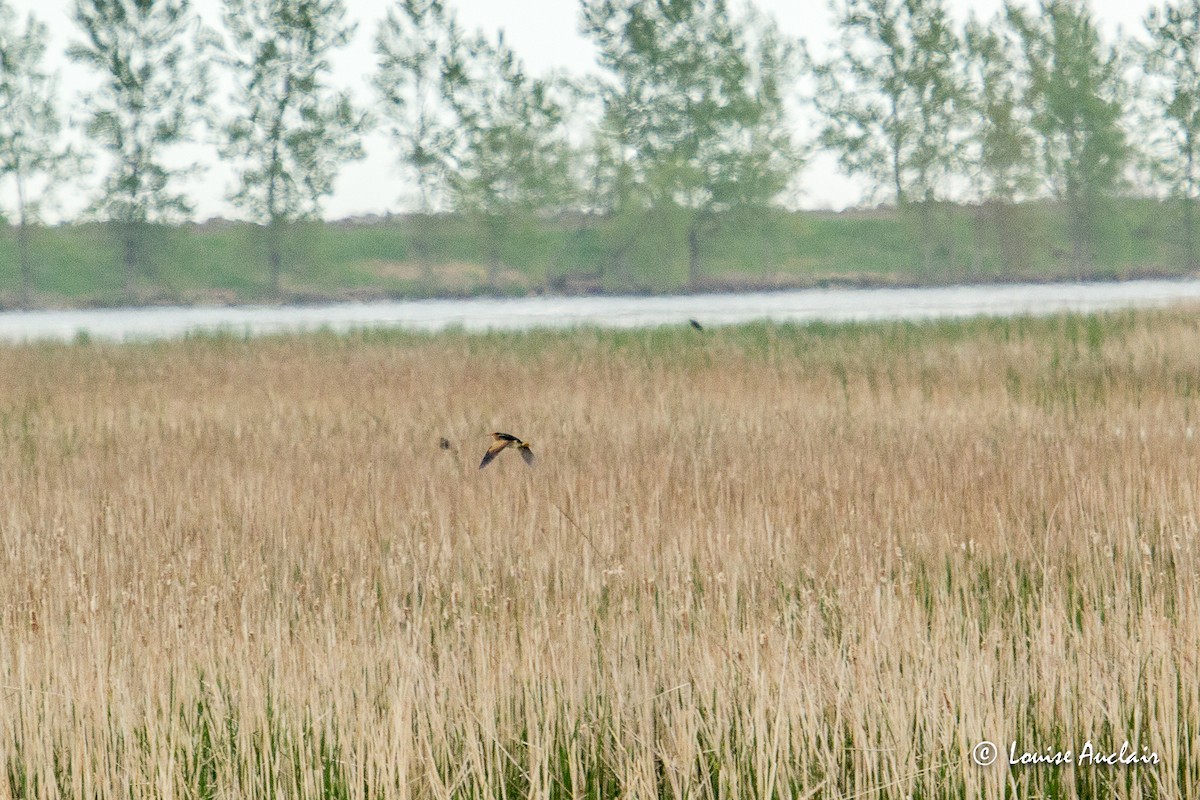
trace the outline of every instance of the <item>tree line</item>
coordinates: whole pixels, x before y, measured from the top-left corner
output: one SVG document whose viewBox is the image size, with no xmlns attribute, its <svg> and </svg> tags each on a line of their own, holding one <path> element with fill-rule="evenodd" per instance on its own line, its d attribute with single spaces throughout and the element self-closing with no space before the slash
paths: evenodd
<svg viewBox="0 0 1200 800">
<path fill-rule="evenodd" d="M 681 219 L 691 283 L 702 278 L 704 245 L 725 224 L 769 224 L 769 213 L 801 181 L 804 164 L 818 148 L 835 154 L 844 172 L 864 178 L 876 197 L 914 221 L 924 262 L 937 258 L 940 218 L 951 204 L 972 206 L 978 228 L 998 238 L 1006 264 L 1022 261 L 1018 205 L 1048 197 L 1066 214 L 1071 261 L 1083 268 L 1092 261 L 1106 205 L 1126 193 L 1177 198 L 1187 266 L 1197 266 L 1196 196 L 1200 191 L 1200 0 L 1175 0 L 1149 10 L 1138 38 L 1105 38 L 1085 0 L 1044 0 L 1034 9 L 1008 4 L 992 19 L 954 20 L 943 0 L 832 0 L 839 40 L 820 58 L 752 6 L 735 13 L 724 0 L 580 0 L 580 29 L 600 52 L 594 76 L 532 76 L 501 33 L 469 30 L 447 0 L 395 0 L 375 31 L 374 104 L 363 109 L 332 82 L 330 58 L 355 34 L 343 0 L 223 0 L 220 28 L 203 25 L 189 0 L 73 0 L 76 29 L 66 55 L 91 69 L 101 83 L 82 100 L 88 151 L 66 146 L 58 77 L 46 69 L 47 28 L 32 15 L 21 21 L 5 0 L 0 0 L 0 178 L 12 184 L 23 299 L 32 285 L 28 238 L 45 198 L 72 186 L 101 152 L 108 169 L 84 214 L 116 231 L 126 292 L 153 271 L 148 227 L 188 218 L 193 206 L 177 186 L 191 168 L 170 158 L 177 146 L 209 136 L 238 177 L 229 201 L 263 232 L 271 288 L 278 294 L 284 270 L 282 241 L 292 223 L 316 217 L 342 164 L 363 156 L 362 135 L 383 127 L 416 196 L 414 248 L 420 260 L 440 212 L 478 219 L 488 243 L 488 274 L 495 279 L 506 240 L 523 220 L 552 216 L 575 220 L 581 232 L 603 220 L 605 259 L 617 273 L 663 211 Z M 815 111 L 820 127 L 813 141 L 802 141 L 793 113 L 805 104 Z"/>
</svg>

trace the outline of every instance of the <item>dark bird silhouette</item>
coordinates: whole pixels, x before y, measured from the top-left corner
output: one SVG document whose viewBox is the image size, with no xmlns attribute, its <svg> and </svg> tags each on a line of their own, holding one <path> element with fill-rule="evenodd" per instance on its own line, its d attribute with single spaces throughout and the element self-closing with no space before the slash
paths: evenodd
<svg viewBox="0 0 1200 800">
<path fill-rule="evenodd" d="M 443 450 L 450 450 L 452 446 L 450 441 L 444 437 L 439 438 L 439 448 Z"/>
<path fill-rule="evenodd" d="M 703 331 L 704 329 L 702 325 L 698 321 L 694 319 L 689 319 L 689 323 L 691 327 L 698 331 Z"/>
<path fill-rule="evenodd" d="M 528 443 L 510 434 L 499 432 L 492 432 L 491 435 L 494 440 L 485 453 L 478 469 L 483 469 L 496 458 L 501 451 L 510 446 L 515 446 L 519 451 L 526 464 L 532 466 L 536 461 Z"/>
</svg>

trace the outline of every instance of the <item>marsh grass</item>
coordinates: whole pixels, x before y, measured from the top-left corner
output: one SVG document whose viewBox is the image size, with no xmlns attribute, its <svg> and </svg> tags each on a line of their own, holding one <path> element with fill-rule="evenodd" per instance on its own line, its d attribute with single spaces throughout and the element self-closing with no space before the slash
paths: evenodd
<svg viewBox="0 0 1200 800">
<path fill-rule="evenodd" d="M 30 345 L 0 350 L 0 796 L 81 798 L 962 797 L 1197 797 L 1200 793 L 1200 609 L 1197 522 L 1200 316 L 1181 311 L 1106 316 L 873 325 L 751 326 L 727 329 L 421 336 L 384 332 L 251 340 L 221 337 L 136 345 Z M 1158 767 L 975 767 L 969 752 L 982 739 L 1033 751 L 1144 746 L 1162 758 Z M 507 453 L 484 472 L 475 468 L 494 428 L 529 438 L 541 462 L 535 471 Z"/>
</svg>

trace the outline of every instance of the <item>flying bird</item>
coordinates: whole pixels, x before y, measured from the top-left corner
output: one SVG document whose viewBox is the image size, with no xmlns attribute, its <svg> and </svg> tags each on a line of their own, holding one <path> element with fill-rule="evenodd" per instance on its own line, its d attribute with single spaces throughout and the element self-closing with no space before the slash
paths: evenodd
<svg viewBox="0 0 1200 800">
<path fill-rule="evenodd" d="M 492 432 L 491 435 L 494 440 L 485 453 L 478 469 L 483 469 L 496 458 L 501 451 L 510 446 L 514 446 L 519 450 L 522 457 L 527 465 L 533 466 L 535 459 L 528 442 L 523 441 L 517 437 L 510 434 L 499 432 Z"/>
</svg>

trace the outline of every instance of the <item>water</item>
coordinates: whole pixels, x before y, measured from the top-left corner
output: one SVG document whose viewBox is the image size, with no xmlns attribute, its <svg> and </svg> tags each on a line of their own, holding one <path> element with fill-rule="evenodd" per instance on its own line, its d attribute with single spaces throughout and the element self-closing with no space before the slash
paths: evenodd
<svg viewBox="0 0 1200 800">
<path fill-rule="evenodd" d="M 736 294 L 711 294 L 647 297 L 535 297 L 506 299 L 430 300 L 300 306 L 172 307 L 0 312 L 0 341 L 67 340 L 82 334 L 104 340 L 141 340 L 176 337 L 195 332 L 226 331 L 240 336 L 323 329 L 336 331 L 385 327 L 435 332 L 452 326 L 474 331 L 592 326 L 626 328 L 684 324 L 693 317 L 707 327 L 761 320 L 804 322 L 813 321 L 924 320 L 950 317 L 1036 315 L 1067 311 L 1083 312 L 1168 305 L 1200 300 L 1200 280 L 1142 280 L 1125 282 L 1029 284 L 912 288 L 824 289 Z"/>
</svg>

